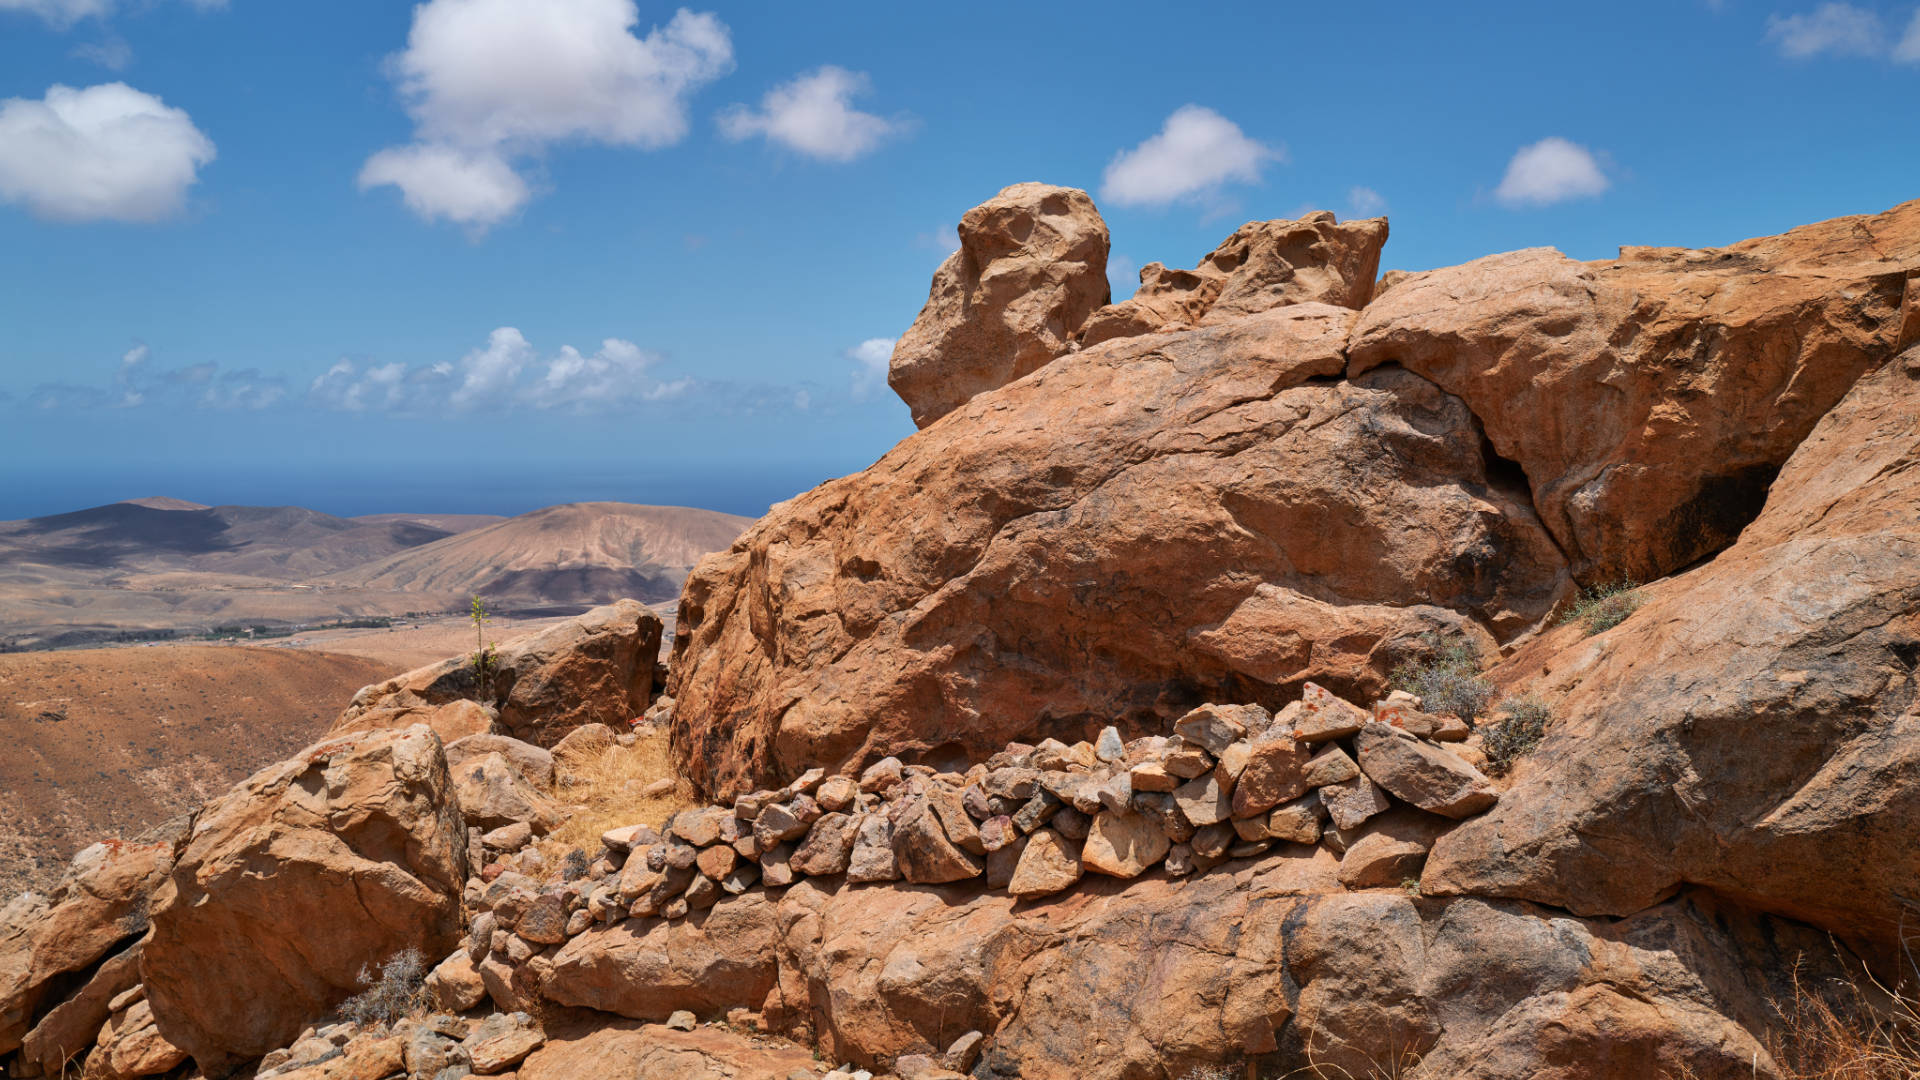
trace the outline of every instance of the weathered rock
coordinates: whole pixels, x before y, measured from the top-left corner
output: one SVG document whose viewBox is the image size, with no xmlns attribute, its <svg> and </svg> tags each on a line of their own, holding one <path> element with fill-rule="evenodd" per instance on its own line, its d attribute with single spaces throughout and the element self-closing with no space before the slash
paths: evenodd
<svg viewBox="0 0 1920 1080">
<path fill-rule="evenodd" d="M 479 734 L 466 737 L 445 746 L 449 772 L 455 772 L 469 761 L 483 758 L 489 753 L 499 753 L 533 787 L 543 792 L 552 789 L 556 773 L 554 753 L 536 745 L 508 736 L 493 734 Z"/>
<path fill-rule="evenodd" d="M 1223 788 L 1217 775 L 1211 772 L 1184 784 L 1172 793 L 1173 800 L 1188 820 L 1197 827 L 1225 821 L 1232 815 L 1233 800 Z"/>
<path fill-rule="evenodd" d="M 984 871 L 984 864 L 979 858 L 959 847 L 947 836 L 933 807 L 926 800 L 914 800 L 904 805 L 904 811 L 894 820 L 891 845 L 901 872 L 908 882 L 935 884 L 957 881 L 980 876 Z"/>
<path fill-rule="evenodd" d="M 370 730 L 400 730 L 420 723 L 428 727 L 447 745 L 474 735 L 497 733 L 497 711 L 491 706 L 463 698 L 433 704 L 420 699 L 408 704 L 398 704 L 385 701 L 359 709 L 349 709 L 349 716 L 343 716 L 331 729 L 330 734 L 341 735 Z"/>
<path fill-rule="evenodd" d="M 463 950 L 455 950 L 426 976 L 425 989 L 438 1008 L 448 1012 L 464 1012 L 477 1006 L 485 998 L 486 990 L 477 968 L 469 953 Z"/>
<path fill-rule="evenodd" d="M 740 859 L 738 852 L 729 845 L 716 845 L 700 850 L 696 858 L 696 866 L 703 876 L 717 881 L 723 879 L 734 870 Z"/>
<path fill-rule="evenodd" d="M 1422 866 L 1435 840 L 1445 830 L 1445 823 L 1430 815 L 1403 808 L 1396 808 L 1371 819 L 1348 837 L 1339 872 L 1340 883 L 1351 889 L 1398 886 L 1419 878 Z"/>
<path fill-rule="evenodd" d="M 547 892 L 539 895 L 520 917 L 515 924 L 516 933 L 525 940 L 540 945 L 558 944 L 565 941 L 568 912 L 562 895 L 556 892 Z"/>
<path fill-rule="evenodd" d="M 462 1043 L 470 1059 L 473 1072 L 479 1075 L 492 1075 L 500 1073 L 517 1064 L 545 1042 L 545 1035 L 526 1013 L 495 1013 L 482 1021 Z"/>
<path fill-rule="evenodd" d="M 764 893 L 751 892 L 719 901 L 709 909 L 679 921 L 632 920 L 587 931 L 559 948 L 541 982 L 541 992 L 553 1002 L 659 1022 L 681 1008 L 714 1014 L 735 1006 L 758 1010 L 775 984 L 775 945 L 778 933 L 774 909 Z"/>
<path fill-rule="evenodd" d="M 1302 779 L 1308 788 L 1318 788 L 1352 779 L 1361 775 L 1359 767 L 1343 749 L 1336 745 L 1327 747 L 1310 759 L 1302 769 Z"/>
<path fill-rule="evenodd" d="M 799 872 L 812 876 L 832 876 L 846 872 L 856 837 L 854 819 L 843 813 L 828 813 L 814 823 L 804 841 L 796 849 L 791 863 Z"/>
<path fill-rule="evenodd" d="M 1140 287 L 1132 298 L 1095 311 L 1076 336 L 1085 345 L 1172 328 L 1213 324 L 1284 305 L 1311 302 L 1360 309 L 1371 299 L 1381 251 L 1389 233 L 1386 218 L 1339 223 L 1332 213 L 1317 210 L 1296 221 L 1279 220 L 1246 223 L 1191 270 L 1170 270 L 1160 263 L 1149 263 L 1139 271 Z"/>
<path fill-rule="evenodd" d="M 481 836 L 481 843 L 496 852 L 517 852 L 532 841 L 534 834 L 531 824 L 525 821 L 517 821 L 492 830 Z"/>
<path fill-rule="evenodd" d="M 894 347 L 887 381 L 909 406 L 916 424 L 924 428 L 978 394 L 1021 378 L 1064 353 L 1086 317 L 1111 297 L 1105 270 L 1109 243 L 1108 231 L 1092 201 L 1083 191 L 1035 183 L 1016 184 L 964 214 L 957 229 L 961 245 L 936 272 L 926 306 Z"/>
<path fill-rule="evenodd" d="M 475 760 L 469 760 L 452 773 L 456 803 L 468 825 L 489 830 L 516 823 L 526 822 L 535 832 L 545 834 L 564 820 L 561 811 L 550 799 L 528 783 L 502 754 L 491 752 Z"/>
<path fill-rule="evenodd" d="M 553 754 L 580 759 L 584 759 L 608 752 L 618 743 L 615 729 L 604 723 L 585 723 L 572 730 L 553 745 Z"/>
<path fill-rule="evenodd" d="M 438 739 L 425 727 L 332 738 L 260 772 L 202 809 L 176 865 L 153 899 L 152 926 L 141 962 L 142 979 L 161 1031 L 209 1073 L 287 1044 L 304 1023 L 361 989 L 361 970 L 410 947 L 432 957 L 451 953 L 461 935 L 461 895 L 466 876 L 466 835 Z"/>
<path fill-rule="evenodd" d="M 1354 735 L 1371 719 L 1365 711 L 1342 699 L 1316 684 L 1310 682 L 1304 685 L 1299 709 L 1293 713 L 1293 737 L 1301 743 L 1317 744 Z"/>
<path fill-rule="evenodd" d="M 658 616 L 635 600 L 623 600 L 592 610 L 568 622 L 498 646 L 485 703 L 496 709 L 503 733 L 550 748 L 578 726 L 601 722 L 620 730 L 648 708 L 663 625 Z M 461 656 L 362 688 L 335 724 L 335 732 L 411 725 L 417 718 L 410 710 L 482 698 L 479 674 L 470 657 Z"/>
<path fill-rule="evenodd" d="M 158 1031 L 149 1004 L 141 997 L 113 1015 L 100 1030 L 96 1047 L 85 1062 L 81 1080 L 130 1080 L 169 1073 L 187 1060 L 187 1053 L 166 1040 Z"/>
<path fill-rule="evenodd" d="M 717 807 L 704 807 L 679 811 L 668 821 L 667 832 L 696 847 L 703 847 L 717 843 L 722 839 L 723 822 L 734 817 L 730 811 Z"/>
<path fill-rule="evenodd" d="M 886 814 L 881 812 L 871 812 L 856 816 L 853 828 L 855 840 L 849 857 L 847 880 L 851 883 L 866 883 L 896 881 L 901 877 L 900 865 L 892 844 L 894 830 L 892 822 Z"/>
<path fill-rule="evenodd" d="M 1498 452 L 1524 469 L 1541 515 L 1584 582 L 1649 581 L 1729 545 L 1759 510 L 1775 472 L 1855 380 L 1903 348 L 1905 280 L 1920 266 L 1920 202 L 1910 202 L 1880 215 L 1840 218 L 1718 249 L 1622 248 L 1618 258 L 1580 264 L 1547 247 L 1514 252 L 1411 276 L 1365 310 L 1351 342 L 1351 373 L 1391 363 L 1420 374 L 1467 400 Z"/>
<path fill-rule="evenodd" d="M 1272 810 L 1265 820 L 1265 831 L 1269 837 L 1281 841 L 1303 844 L 1316 844 L 1321 838 L 1321 822 L 1328 814 L 1318 794 L 1310 794 Z"/>
<path fill-rule="evenodd" d="M 105 960 L 89 980 L 67 999 L 46 1013 L 26 1036 L 20 1048 L 19 1059 L 22 1064 L 33 1063 L 43 1076 L 62 1077 L 70 1062 L 76 1064 L 94 1046 L 96 1039 L 111 1013 L 110 1004 L 125 992 L 138 986 L 140 945 L 137 943 Z"/>
<path fill-rule="evenodd" d="M 1368 777 L 1390 794 L 1425 811 L 1456 819 L 1473 815 L 1493 805 L 1499 796 L 1491 781 L 1472 766 L 1449 751 L 1382 724 L 1370 724 L 1359 733 L 1356 744 L 1360 767 Z"/>
<path fill-rule="evenodd" d="M 18 1049 L 36 1020 L 94 965 L 145 932 L 149 897 L 173 865 L 172 843 L 135 844 L 113 841 L 89 846 L 75 855 L 60 883 L 48 897 L 26 892 L 0 910 L 0 1056 Z"/>
<path fill-rule="evenodd" d="M 811 1052 L 799 1046 L 770 1041 L 712 1026 L 685 1032 L 670 1030 L 661 1025 L 623 1021 L 608 1023 L 603 1021 L 550 1032 L 547 1043 L 522 1062 L 517 1072 L 518 1080 L 589 1080 L 618 1077 L 622 1080 L 787 1080 L 797 1074 L 819 1077 Z"/>
<path fill-rule="evenodd" d="M 1318 789 L 1318 796 L 1337 828 L 1344 830 L 1354 829 L 1367 819 L 1387 809 L 1389 804 L 1381 790 L 1365 776 L 1361 775 L 1350 780 L 1324 786 Z"/>
<path fill-rule="evenodd" d="M 1306 679 L 1370 695 L 1427 631 L 1511 637 L 1536 626 L 1570 590 L 1562 559 L 1524 501 L 1491 482 L 1475 421 L 1460 401 L 1410 373 L 1383 369 L 1335 386 L 1306 381 L 1342 370 L 1348 310 L 1300 303 L 1180 335 L 1118 340 L 1059 358 L 1031 376 L 978 397 L 937 426 L 905 439 L 874 467 L 781 504 L 729 551 L 708 557 L 688 580 L 675 643 L 673 743 L 677 763 L 699 789 L 725 798 L 820 764 L 846 773 L 884 755 L 958 751 L 982 761 L 1016 738 L 1079 738 L 1080 716 L 1107 716 L 1125 734 L 1164 732 L 1169 721 L 1208 699 L 1281 703 Z"/>
<path fill-rule="evenodd" d="M 1252 744 L 1249 760 L 1233 792 L 1231 813 L 1235 818 L 1244 818 L 1261 814 L 1280 804 L 1297 798 L 1311 788 L 1306 770 L 1313 751 L 1285 735 L 1271 735 Z"/>
<path fill-rule="evenodd" d="M 1167 835 L 1143 814 L 1120 814 L 1104 811 L 1095 816 L 1082 850 L 1082 861 L 1085 869 L 1117 878 L 1137 878 L 1164 858 L 1170 845 Z"/>
<path fill-rule="evenodd" d="M 1217 756 L 1231 744 L 1247 735 L 1250 730 L 1257 731 L 1264 729 L 1268 714 L 1257 706 L 1219 706 L 1209 704 L 1192 710 L 1175 723 L 1174 732 L 1190 745 L 1198 746 Z"/>
<path fill-rule="evenodd" d="M 1583 914 L 1624 914 L 1642 909 L 1686 881 L 1858 938 L 1889 945 L 1912 916 L 1897 899 L 1920 881 L 1920 724 L 1912 672 L 1920 650 L 1920 548 L 1912 525 L 1920 497 L 1920 350 L 1911 350 L 1860 383 L 1815 429 L 1774 482 L 1765 509 L 1731 548 L 1700 569 L 1643 589 L 1644 608 L 1602 637 L 1579 639 L 1579 627 L 1567 627 L 1494 673 L 1510 685 L 1527 685 L 1553 701 L 1558 719 L 1497 806 L 1437 843 L 1421 882 L 1428 893 L 1469 892 L 1531 898 Z"/>
<path fill-rule="evenodd" d="M 1011 895 L 1024 898 L 1050 895 L 1067 889 L 1081 878 L 1083 871 L 1081 856 L 1077 846 L 1052 829 L 1041 828 L 1030 835 L 1006 889 Z"/>
</svg>

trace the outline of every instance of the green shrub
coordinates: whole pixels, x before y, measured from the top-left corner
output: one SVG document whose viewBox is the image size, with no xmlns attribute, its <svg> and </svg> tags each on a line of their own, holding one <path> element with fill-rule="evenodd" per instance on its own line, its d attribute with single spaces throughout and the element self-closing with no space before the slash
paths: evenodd
<svg viewBox="0 0 1920 1080">
<path fill-rule="evenodd" d="M 1481 728 L 1484 748 L 1488 761 L 1488 771 L 1494 775 L 1503 775 L 1522 757 L 1533 751 L 1542 740 L 1552 717 L 1551 706 L 1535 695 L 1530 693 L 1502 702 L 1503 716 L 1498 720 Z"/>
<path fill-rule="evenodd" d="M 425 979 L 427 969 L 422 955 L 417 949 L 409 948 L 391 956 L 381 967 L 377 978 L 367 967 L 361 970 L 359 980 L 367 989 L 343 1001 L 338 1011 L 341 1018 L 364 1027 L 376 1023 L 392 1023 L 426 1006 Z"/>
<path fill-rule="evenodd" d="M 1561 624 L 1579 622 L 1584 625 L 1588 636 L 1596 635 L 1617 626 L 1635 612 L 1644 602 L 1638 591 L 1638 586 L 1629 580 L 1616 583 L 1597 586 L 1584 590 L 1575 601 L 1560 617 Z"/>
<path fill-rule="evenodd" d="M 1472 643 L 1463 636 L 1443 639 L 1433 633 L 1423 636 L 1431 654 L 1426 660 L 1404 664 L 1394 670 L 1390 680 L 1392 685 L 1421 699 L 1423 711 L 1439 714 L 1450 713 L 1471 724 L 1489 708 L 1498 693 L 1491 682 L 1482 676 L 1480 658 Z"/>
</svg>

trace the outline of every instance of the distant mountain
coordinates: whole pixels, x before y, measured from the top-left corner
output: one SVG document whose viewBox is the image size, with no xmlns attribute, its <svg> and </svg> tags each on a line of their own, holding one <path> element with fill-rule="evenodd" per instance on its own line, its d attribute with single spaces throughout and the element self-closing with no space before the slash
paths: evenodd
<svg viewBox="0 0 1920 1080">
<path fill-rule="evenodd" d="M 754 519 L 702 509 L 595 502 L 551 507 L 413 548 L 334 577 L 338 584 L 379 591 L 464 595 L 475 593 L 509 604 L 592 604 L 628 595 L 652 603 L 673 601 L 692 566 L 704 555 L 727 547 Z"/>
</svg>

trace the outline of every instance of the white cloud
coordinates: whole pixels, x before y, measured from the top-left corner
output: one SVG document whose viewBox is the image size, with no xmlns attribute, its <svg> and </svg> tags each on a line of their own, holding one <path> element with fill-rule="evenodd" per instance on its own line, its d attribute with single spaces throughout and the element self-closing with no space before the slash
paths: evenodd
<svg viewBox="0 0 1920 1080">
<path fill-rule="evenodd" d="M 1549 137 L 1520 149 L 1511 160 L 1501 183 L 1495 192 L 1495 198 L 1509 206 L 1543 206 L 1577 198 L 1597 196 L 1611 186 L 1593 153 L 1586 148 L 1561 137 Z"/>
<path fill-rule="evenodd" d="M 1893 60 L 1902 63 L 1920 63 L 1920 9 L 1916 9 L 1900 41 L 1893 50 Z"/>
<path fill-rule="evenodd" d="M 113 71 L 122 71 L 132 63 L 132 51 L 126 40 L 116 37 L 111 37 L 96 43 L 89 43 L 76 46 L 70 53 L 73 57 L 94 63 Z"/>
<path fill-rule="evenodd" d="M 1160 132 L 1131 150 L 1118 153 L 1103 173 L 1102 198 L 1120 205 L 1158 205 L 1207 196 L 1229 182 L 1258 183 L 1263 164 L 1284 159 L 1283 151 L 1247 137 L 1236 124 L 1210 109 L 1190 104 L 1178 109 L 1168 117 Z"/>
<path fill-rule="evenodd" d="M 464 413 L 522 409 L 584 413 L 617 410 L 678 397 L 696 385 L 690 377 L 663 382 L 651 373 L 662 357 L 625 340 L 609 338 L 590 356 L 566 345 L 545 359 L 517 328 L 502 327 L 492 331 L 486 344 L 467 353 L 459 361 L 412 367 L 401 363 L 362 366 L 344 358 L 310 383 L 307 396 L 313 404 L 349 412 L 371 411 L 430 415 L 449 411 Z"/>
<path fill-rule="evenodd" d="M 1875 12 L 1844 3 L 1823 3 L 1811 13 L 1788 16 L 1773 16 L 1768 19 L 1767 38 L 1777 44 L 1782 54 L 1790 58 L 1802 59 L 1824 54 L 1839 56 L 1877 56 L 1887 49 L 1887 34 L 1879 16 Z"/>
<path fill-rule="evenodd" d="M 897 338 L 870 338 L 845 351 L 845 356 L 854 362 L 852 377 L 852 395 L 855 400 L 863 400 L 885 384 L 892 354 Z"/>
<path fill-rule="evenodd" d="M 13 97 L 0 102 L 0 201 L 19 204 L 44 219 L 68 222 L 101 221 L 152 222 L 177 214 L 185 205 L 187 190 L 198 180 L 198 169 L 215 158 L 215 146 L 183 110 L 166 106 L 160 99 L 117 82 L 80 89 L 55 84 L 40 101 Z"/>
<path fill-rule="evenodd" d="M 103 17 L 111 13 L 114 5 L 113 0 L 0 0 L 0 12 L 15 12 L 38 16 L 54 28 L 65 29 L 81 19 L 91 17 Z"/>
<path fill-rule="evenodd" d="M 515 159 L 536 155 L 555 142 L 574 140 L 653 149 L 678 142 L 688 131 L 687 98 L 693 91 L 733 69 L 729 30 L 716 16 L 680 9 L 666 25 L 636 37 L 639 16 L 634 0 L 431 0 L 416 7 L 406 49 L 388 60 L 402 99 L 415 124 L 415 144 L 375 153 L 360 174 L 361 188 L 396 185 L 410 208 L 425 219 L 443 218 L 480 230 L 507 218 L 530 199 L 531 189 L 513 168 Z"/>
<path fill-rule="evenodd" d="M 150 347 L 141 343 L 123 354 L 107 385 L 84 386 L 69 384 L 44 384 L 32 390 L 25 404 L 40 409 L 130 409 L 145 406 L 226 410 L 265 408 L 285 398 L 285 380 L 275 376 L 264 376 L 254 369 L 224 372 L 213 362 L 204 362 L 171 369 L 154 367 Z"/>
<path fill-rule="evenodd" d="M 839 162 L 850 161 L 875 149 L 882 140 L 904 128 L 904 121 L 890 120 L 852 108 L 851 99 L 867 92 L 870 83 L 866 74 L 828 65 L 769 90 L 758 110 L 735 104 L 719 116 L 720 131 L 728 139 L 738 141 L 760 135 L 814 158 Z"/>
<path fill-rule="evenodd" d="M 1387 200 L 1373 189 L 1362 186 L 1355 186 L 1348 191 L 1347 200 L 1350 218 L 1366 218 L 1378 216 L 1387 209 Z"/>
<path fill-rule="evenodd" d="M 514 214 L 531 196 L 525 180 L 498 154 L 485 150 L 474 152 L 443 144 L 417 144 L 383 150 L 368 159 L 357 178 L 361 191 L 388 184 L 398 187 L 408 208 L 425 220 L 441 219 L 482 230 Z"/>
</svg>

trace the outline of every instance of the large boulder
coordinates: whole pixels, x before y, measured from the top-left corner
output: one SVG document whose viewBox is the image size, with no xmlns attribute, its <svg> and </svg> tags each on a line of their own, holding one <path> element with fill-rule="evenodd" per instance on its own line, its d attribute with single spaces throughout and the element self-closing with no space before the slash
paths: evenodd
<svg viewBox="0 0 1920 1080">
<path fill-rule="evenodd" d="M 173 865 L 174 843 L 98 842 L 76 854 L 60 884 L 47 896 L 25 892 L 0 910 L 0 1057 L 19 1049 L 26 1036 L 72 992 L 83 988 L 146 931 L 150 897 Z"/>
<path fill-rule="evenodd" d="M 1524 470 L 1540 515 L 1584 582 L 1649 581 L 1726 547 L 1758 512 L 1775 472 L 1853 382 L 1920 336 L 1920 293 L 1907 283 L 1920 269 L 1920 200 L 1877 215 L 1836 219 L 1718 249 L 1621 248 L 1620 258 L 1582 264 L 1546 248 L 1507 253 L 1407 277 L 1366 308 L 1352 338 L 1350 374 L 1393 363 L 1423 375 L 1468 402 L 1498 452 Z"/>
<path fill-rule="evenodd" d="M 765 893 L 758 891 L 727 899 L 681 920 L 631 919 L 606 927 L 594 928 L 570 940 L 549 959 L 542 959 L 538 986 L 547 999 L 562 1005 L 589 1008 L 629 1017 L 661 1021 L 682 1008 L 709 1015 L 736 1006 L 758 1010 L 775 985 L 777 926 L 775 906 Z"/>
<path fill-rule="evenodd" d="M 621 731 L 645 711 L 655 690 L 655 671 L 664 625 L 658 616 L 638 601 L 627 599 L 597 608 L 557 626 L 501 644 L 493 657 L 494 670 L 484 691 L 472 655 L 451 658 L 360 689 L 335 724 L 333 732 L 397 729 L 425 722 L 447 742 L 489 730 L 469 705 L 447 710 L 452 703 L 480 701 L 496 713 L 498 733 L 550 748 L 579 726 L 601 722 Z"/>
<path fill-rule="evenodd" d="M 1025 376 L 1069 349 L 1072 335 L 1091 312 L 1107 303 L 1111 291 L 1105 274 L 1110 239 L 1104 222 L 1085 191 L 1036 183 L 1013 184 L 963 216 L 957 229 L 961 245 L 936 272 L 925 308 L 895 345 L 887 381 L 908 405 L 917 426 L 925 427 L 976 395 Z"/>
<path fill-rule="evenodd" d="M 1131 298 L 1092 313 L 1076 338 L 1084 347 L 1111 339 L 1170 329 L 1216 324 L 1290 303 L 1322 303 L 1354 309 L 1365 307 L 1371 297 L 1388 226 L 1385 218 L 1338 223 L 1334 214 L 1319 210 L 1300 219 L 1251 222 L 1238 229 L 1192 270 L 1171 270 L 1156 261 L 1140 269 L 1140 288 Z"/>
<path fill-rule="evenodd" d="M 740 1031 L 709 1025 L 685 1032 L 656 1024 L 602 1020 L 549 1031 L 546 1044 L 523 1061 L 516 1072 L 520 1080 L 575 1080 L 618 1077 L 624 1080 L 787 1080 L 796 1075 L 816 1076 L 818 1065 L 813 1054 L 800 1046 L 763 1039 Z"/>
<path fill-rule="evenodd" d="M 985 394 L 897 446 L 875 466 L 782 503 L 728 551 L 707 558 L 687 582 L 675 637 L 673 745 L 685 773 L 710 794 L 774 786 L 812 764 L 848 769 L 884 756 L 958 751 L 982 759 L 1016 738 L 1086 739 L 1111 719 L 1129 734 L 1163 730 L 1189 708 L 1207 701 L 1255 701 L 1277 708 L 1309 679 L 1362 700 L 1432 631 L 1467 634 L 1489 646 L 1537 627 L 1571 588 L 1561 556 L 1519 492 L 1508 487 L 1464 404 L 1419 376 L 1393 368 L 1339 382 L 1351 310 L 1313 303 L 1287 305 L 1183 334 L 1120 339 L 1064 356 L 1027 378 Z"/>
<path fill-rule="evenodd" d="M 1920 884 L 1920 781 L 1920 529 L 1920 349 L 1913 349 L 1858 384 L 1787 461 L 1761 512 L 1733 546 L 1705 566 L 1643 590 L 1647 603 L 1620 626 L 1584 640 L 1573 626 L 1517 656 L 1498 676 L 1550 699 L 1561 719 L 1495 808 L 1440 840 L 1425 868 L 1423 891 L 1523 897 L 1591 915 L 1636 912 L 1689 882 L 1861 939 L 1891 946 Z"/>
<path fill-rule="evenodd" d="M 202 809 L 172 874 L 156 893 L 140 971 L 161 1036 L 191 1054 L 208 1076 L 287 1044 L 306 1025 L 364 987 L 363 975 L 406 948 L 430 958 L 449 954 L 462 935 L 461 895 L 466 879 L 466 835 L 439 740 L 428 728 L 369 732 L 327 740 L 258 773 Z"/>
</svg>

